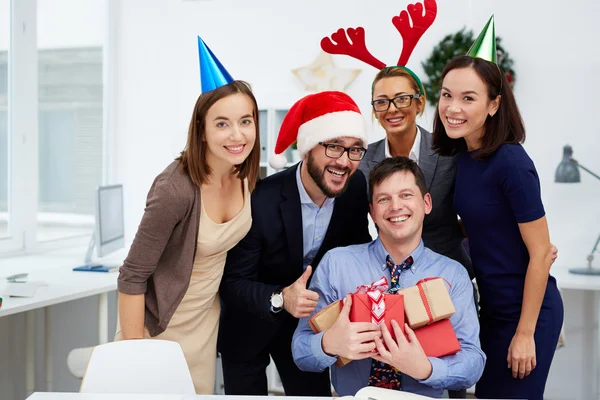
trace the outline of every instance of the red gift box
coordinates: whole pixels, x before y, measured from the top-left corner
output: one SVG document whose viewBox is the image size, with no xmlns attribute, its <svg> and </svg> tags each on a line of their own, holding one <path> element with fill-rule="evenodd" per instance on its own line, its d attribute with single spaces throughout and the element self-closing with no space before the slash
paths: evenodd
<svg viewBox="0 0 600 400">
<path fill-rule="evenodd" d="M 454 354 L 460 350 L 460 346 L 451 323 L 449 319 L 445 319 L 415 330 L 413 330 L 427 357 L 441 357 Z"/>
<path fill-rule="evenodd" d="M 360 286 L 352 296 L 352 305 L 349 317 L 351 322 L 371 322 L 377 325 L 384 323 L 395 339 L 394 331 L 391 325 L 391 321 L 396 320 L 403 332 L 405 319 L 404 308 L 404 296 L 400 294 L 386 294 L 388 286 L 387 279 L 384 277 L 378 281 L 374 282 L 369 286 Z"/>
</svg>

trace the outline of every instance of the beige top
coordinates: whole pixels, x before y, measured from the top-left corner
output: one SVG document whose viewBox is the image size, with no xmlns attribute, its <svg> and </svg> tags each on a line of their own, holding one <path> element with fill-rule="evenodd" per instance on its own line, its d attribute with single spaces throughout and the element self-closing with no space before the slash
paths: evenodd
<svg viewBox="0 0 600 400">
<path fill-rule="evenodd" d="M 220 311 L 220 303 L 218 291 L 224 269 L 227 253 L 234 246 L 248 233 L 252 222 L 248 182 L 244 179 L 244 205 L 241 211 L 229 221 L 220 224 L 212 221 L 206 212 L 202 201 L 200 217 L 197 246 L 189 287 L 164 332 L 153 338 L 175 341 L 181 345 L 198 394 L 213 394 L 215 382 L 216 348 Z M 152 338 L 146 328 L 144 337 Z"/>
</svg>

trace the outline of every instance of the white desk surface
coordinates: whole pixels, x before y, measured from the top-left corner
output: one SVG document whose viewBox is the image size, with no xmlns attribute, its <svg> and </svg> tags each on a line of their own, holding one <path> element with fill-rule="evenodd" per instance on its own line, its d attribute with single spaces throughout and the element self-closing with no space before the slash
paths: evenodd
<svg viewBox="0 0 600 400">
<path fill-rule="evenodd" d="M 234 400 L 238 399 L 251 400 L 269 400 L 276 399 L 279 397 L 265 396 L 238 396 L 198 395 L 146 394 L 103 394 L 81 393 L 59 393 L 37 392 L 31 395 L 27 400 Z M 332 400 L 332 397 L 291 397 L 286 396 L 285 400 Z"/>
<path fill-rule="evenodd" d="M 0 317 L 49 306 L 56 304 L 116 290 L 118 273 L 86 272 L 74 272 L 72 268 L 83 264 L 86 248 L 78 247 L 56 251 L 8 258 L 0 258 L 0 297 L 4 298 L 0 311 Z M 9 297 L 2 295 L 3 289 L 6 284 L 6 277 L 15 274 L 29 272 L 27 282 L 40 282 L 45 284 L 37 288 L 35 295 L 30 298 L 23 298 Z M 123 249 L 112 254 L 101 262 L 111 265 L 119 265 L 126 255 L 127 250 Z"/>
<path fill-rule="evenodd" d="M 187 400 L 192 399 L 196 396 L 162 394 L 101 394 L 79 393 L 63 393 L 41 392 L 36 392 L 26 399 L 29 400 Z"/>
<path fill-rule="evenodd" d="M 592 276 L 569 273 L 568 268 L 564 267 L 552 268 L 550 274 L 556 278 L 557 284 L 560 289 L 588 290 L 593 291 L 600 291 L 600 276 Z"/>
<path fill-rule="evenodd" d="M 84 272 L 76 272 L 71 269 L 82 264 L 86 249 L 84 246 L 32 255 L 19 256 L 10 258 L 0 258 L 0 295 L 3 299 L 3 303 L 0 309 L 0 317 L 31 310 L 116 290 L 118 273 Z M 556 279 L 559 288 L 566 289 L 600 291 L 600 276 L 589 276 L 572 274 L 568 272 L 568 267 L 552 268 L 551 273 Z M 28 282 L 38 281 L 46 284 L 38 288 L 33 298 L 19 298 L 2 296 L 6 276 L 25 272 L 29 273 Z M 116 266 L 121 264 L 127 253 L 127 249 L 121 249 L 102 260 L 103 263 Z"/>
</svg>

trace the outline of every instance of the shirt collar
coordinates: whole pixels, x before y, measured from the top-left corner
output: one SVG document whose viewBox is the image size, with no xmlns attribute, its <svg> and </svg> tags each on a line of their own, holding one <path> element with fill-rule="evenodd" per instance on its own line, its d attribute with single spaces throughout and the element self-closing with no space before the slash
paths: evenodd
<svg viewBox="0 0 600 400">
<path fill-rule="evenodd" d="M 379 237 L 373 242 L 374 246 L 374 251 L 377 259 L 380 264 L 382 270 L 385 270 L 387 267 L 386 263 L 386 259 L 389 253 L 385 248 Z M 412 256 L 413 260 L 413 264 L 410 270 L 414 273 L 418 262 L 424 251 L 424 244 L 422 238 L 419 244 L 415 250 L 413 250 L 409 256 Z M 403 262 L 406 260 L 394 260 L 394 263 L 398 264 Z"/>
<path fill-rule="evenodd" d="M 299 191 L 300 199 L 301 204 L 306 204 L 313 205 L 318 207 L 312 200 L 308 194 L 302 182 L 300 172 L 301 174 L 302 161 L 297 165 L 296 176 L 297 186 Z M 326 206 L 334 202 L 334 198 L 326 198 L 325 203 L 324 201 L 323 206 Z"/>
<path fill-rule="evenodd" d="M 420 150 L 421 138 L 422 134 L 419 126 L 417 126 L 417 131 L 415 139 L 412 147 L 409 153 L 409 158 L 414 161 L 418 163 L 419 162 Z M 389 143 L 386 137 L 385 142 L 384 150 L 385 148 L 385 157 L 388 158 L 392 157 L 390 150 Z"/>
</svg>

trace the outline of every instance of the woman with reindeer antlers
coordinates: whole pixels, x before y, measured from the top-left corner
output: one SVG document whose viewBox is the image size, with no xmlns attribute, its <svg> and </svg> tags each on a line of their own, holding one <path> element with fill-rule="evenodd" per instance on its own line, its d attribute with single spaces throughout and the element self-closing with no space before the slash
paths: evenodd
<svg viewBox="0 0 600 400">
<path fill-rule="evenodd" d="M 370 54 L 365 43 L 365 32 L 362 27 L 341 29 L 321 41 L 322 50 L 331 54 L 344 54 L 365 62 L 379 70 L 373 81 L 371 93 L 371 103 L 374 115 L 386 133 L 386 138 L 369 145 L 367 152 L 359 167 L 368 179 L 369 173 L 376 164 L 386 158 L 394 156 L 406 156 L 417 162 L 424 174 L 433 202 L 432 212 L 425 216 L 422 236 L 426 247 L 460 262 L 473 278 L 470 259 L 462 245 L 463 236 L 452 203 L 456 165 L 456 157 L 443 157 L 431 150 L 431 133 L 417 125 L 416 118 L 423 113 L 426 103 L 426 93 L 418 76 L 405 66 L 413 50 L 421 37 L 434 21 L 437 13 L 437 5 L 435 0 L 424 0 L 423 4 L 419 3 L 411 4 L 397 16 L 392 17 L 392 22 L 402 36 L 403 46 L 397 65 L 387 66 Z M 466 390 L 449 391 L 450 398 L 466 398 Z"/>
<path fill-rule="evenodd" d="M 367 152 L 359 167 L 367 178 L 371 169 L 379 162 L 385 158 L 393 156 L 406 156 L 416 161 L 423 172 L 433 200 L 433 212 L 425 217 L 423 232 L 423 239 L 426 247 L 461 263 L 473 278 L 470 258 L 462 245 L 463 236 L 452 203 L 457 158 L 440 156 L 431 150 L 431 133 L 416 124 L 416 117 L 424 112 L 426 101 L 426 93 L 420 80 L 415 73 L 405 66 L 413 50 L 421 37 L 434 21 L 437 13 L 437 5 L 435 0 L 424 0 L 424 3 L 411 4 L 397 16 L 392 17 L 392 22 L 402 36 L 403 42 L 402 52 L 396 66 L 387 66 L 370 54 L 365 44 L 365 32 L 363 27 L 340 29 L 330 37 L 323 38 L 321 45 L 322 49 L 331 54 L 345 54 L 364 62 L 380 70 L 373 81 L 371 97 L 374 115 L 386 133 L 385 139 L 369 144 Z"/>
</svg>

